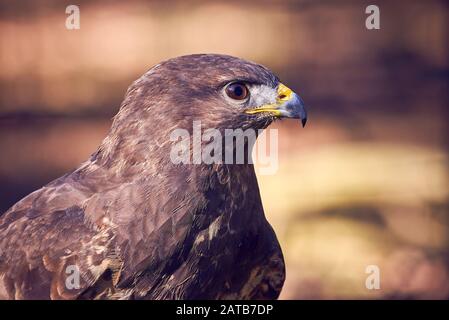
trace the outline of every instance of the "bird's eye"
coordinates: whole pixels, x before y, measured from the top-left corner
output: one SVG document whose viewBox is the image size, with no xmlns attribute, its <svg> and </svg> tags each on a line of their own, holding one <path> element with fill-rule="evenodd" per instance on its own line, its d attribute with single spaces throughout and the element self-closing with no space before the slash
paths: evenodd
<svg viewBox="0 0 449 320">
<path fill-rule="evenodd" d="M 236 82 L 228 85 L 225 90 L 226 94 L 231 98 L 235 100 L 243 100 L 247 98 L 249 94 L 249 90 L 248 89 L 245 85 L 241 83 Z"/>
</svg>

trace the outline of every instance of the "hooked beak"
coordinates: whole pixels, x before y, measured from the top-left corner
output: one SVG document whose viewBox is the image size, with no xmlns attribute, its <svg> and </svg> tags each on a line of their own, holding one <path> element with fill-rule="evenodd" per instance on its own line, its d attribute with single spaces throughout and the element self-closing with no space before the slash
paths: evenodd
<svg viewBox="0 0 449 320">
<path fill-rule="evenodd" d="M 248 114 L 253 114 L 267 112 L 271 113 L 280 118 L 288 118 L 301 119 L 302 126 L 304 127 L 307 121 L 307 115 L 304 104 L 303 100 L 295 93 L 290 89 L 281 83 L 279 83 L 277 90 L 278 96 L 275 104 L 270 104 L 244 111 Z"/>
</svg>

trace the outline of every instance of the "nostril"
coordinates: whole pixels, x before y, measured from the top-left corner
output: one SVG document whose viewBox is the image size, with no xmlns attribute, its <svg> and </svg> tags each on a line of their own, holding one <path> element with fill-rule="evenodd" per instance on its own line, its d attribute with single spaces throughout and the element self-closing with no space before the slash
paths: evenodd
<svg viewBox="0 0 449 320">
<path fill-rule="evenodd" d="M 283 100 L 284 99 L 288 97 L 284 94 L 283 94 L 279 96 L 279 99 Z"/>
</svg>

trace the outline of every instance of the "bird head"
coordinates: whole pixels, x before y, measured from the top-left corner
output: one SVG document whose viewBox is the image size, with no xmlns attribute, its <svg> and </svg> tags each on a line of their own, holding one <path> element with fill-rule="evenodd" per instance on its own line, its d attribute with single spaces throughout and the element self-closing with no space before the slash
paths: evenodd
<svg viewBox="0 0 449 320">
<path fill-rule="evenodd" d="M 153 67 L 129 87 L 118 113 L 115 117 L 109 135 L 102 144 L 96 157 L 104 162 L 119 163 L 125 162 L 138 163 L 143 162 L 151 154 L 161 159 L 169 153 L 170 145 L 174 143 L 170 138 L 176 129 L 187 130 L 189 135 L 194 136 L 193 122 L 201 122 L 201 129 L 216 129 L 225 137 L 227 129 L 244 129 L 253 129 L 257 136 L 259 129 L 264 129 L 276 119 L 287 118 L 299 119 L 304 127 L 307 119 L 306 111 L 302 99 L 278 79 L 270 70 L 258 64 L 227 55 L 207 54 L 195 54 L 170 59 Z"/>
<path fill-rule="evenodd" d="M 196 54 L 174 58 L 161 63 L 151 69 L 131 86 L 127 96 L 133 96 L 134 91 L 138 91 L 139 96 L 146 106 L 145 110 L 149 113 L 154 123 L 159 128 L 168 122 L 164 127 L 172 127 L 177 124 L 181 127 L 189 127 L 187 123 L 198 119 L 205 127 L 221 129 L 227 128 L 258 129 L 267 127 L 274 119 L 289 118 L 299 119 L 304 127 L 307 120 L 307 116 L 303 101 L 299 96 L 285 85 L 268 69 L 258 64 L 230 56 L 213 54 Z"/>
</svg>

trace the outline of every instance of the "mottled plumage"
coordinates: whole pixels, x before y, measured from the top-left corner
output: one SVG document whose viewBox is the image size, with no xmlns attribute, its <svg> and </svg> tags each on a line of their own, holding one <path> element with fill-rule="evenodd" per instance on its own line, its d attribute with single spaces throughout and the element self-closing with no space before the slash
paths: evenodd
<svg viewBox="0 0 449 320">
<path fill-rule="evenodd" d="M 192 129 L 192 120 L 201 120 L 205 128 L 266 128 L 276 116 L 269 112 L 247 114 L 241 111 L 249 106 L 235 107 L 223 96 L 222 85 L 236 80 L 275 89 L 280 82 L 269 70 L 259 65 L 224 55 L 191 55 L 168 60 L 153 68 L 130 86 L 109 133 L 96 152 L 78 168 L 25 197 L 0 217 L 0 299 L 7 299 L 221 299 L 277 298 L 284 282 L 285 271 L 282 253 L 275 234 L 264 215 L 253 164 L 173 164 L 170 160 L 170 132 L 176 128 Z M 66 283 L 70 267 L 75 265 L 81 276 L 79 288 L 68 288 Z"/>
</svg>

